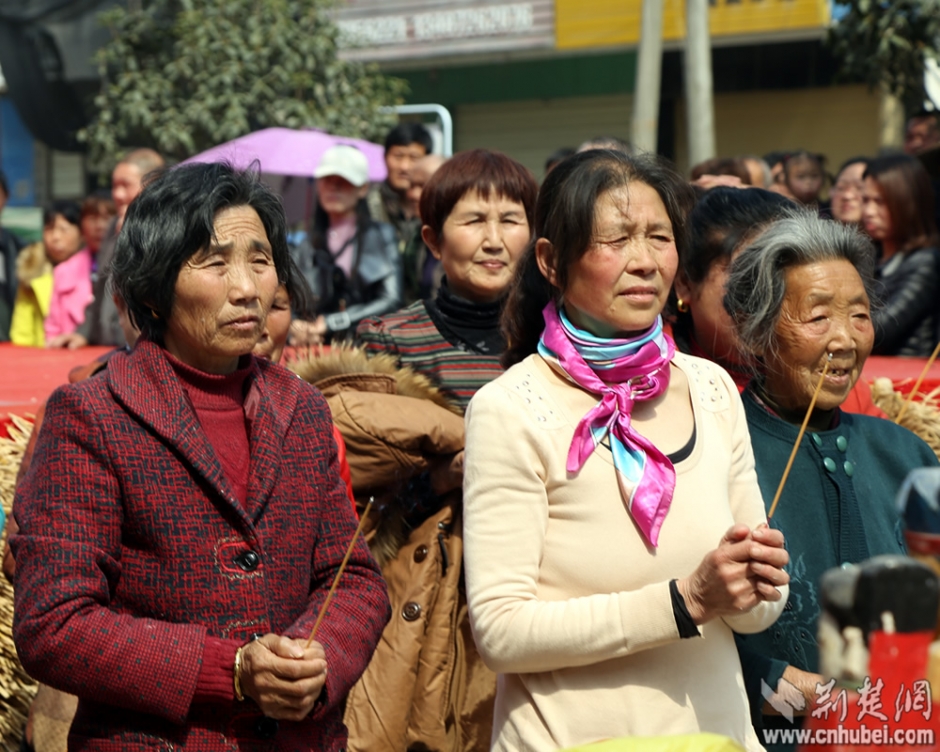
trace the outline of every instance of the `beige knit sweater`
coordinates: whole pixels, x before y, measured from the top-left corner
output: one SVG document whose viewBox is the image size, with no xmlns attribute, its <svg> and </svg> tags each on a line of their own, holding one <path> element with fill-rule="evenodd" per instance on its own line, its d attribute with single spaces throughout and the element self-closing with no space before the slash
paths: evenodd
<svg viewBox="0 0 940 752">
<path fill-rule="evenodd" d="M 630 518 L 619 493 L 609 449 L 598 448 L 577 475 L 568 475 L 564 464 L 576 424 L 598 399 L 561 378 L 540 356 L 533 355 L 478 391 L 467 414 L 465 493 L 465 564 L 469 607 L 476 640 L 485 661 L 500 674 L 494 724 L 494 749 L 509 752 L 553 750 L 615 737 L 668 735 L 704 731 L 730 736 L 750 750 L 762 749 L 750 721 L 732 629 L 744 633 L 762 631 L 774 622 L 786 602 L 763 603 L 747 614 L 706 623 L 701 638 L 679 639 L 668 587 L 669 580 L 689 575 L 736 521 L 754 527 L 766 520 L 742 406 L 736 386 L 721 368 L 705 360 L 677 354 L 673 365 L 686 374 L 690 386 L 697 437 L 692 455 L 676 465 L 677 487 L 656 548 L 649 548 Z"/>
</svg>

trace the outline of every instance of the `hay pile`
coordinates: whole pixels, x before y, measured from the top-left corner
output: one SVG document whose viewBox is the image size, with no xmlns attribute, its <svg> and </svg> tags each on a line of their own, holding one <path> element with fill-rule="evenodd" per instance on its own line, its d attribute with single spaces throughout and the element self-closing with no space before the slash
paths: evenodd
<svg viewBox="0 0 940 752">
<path fill-rule="evenodd" d="M 913 400 L 906 410 L 900 425 L 910 430 L 924 440 L 940 458 L 940 390 L 935 390 L 918 399 Z M 891 420 L 895 420 L 901 409 L 906 397 L 895 390 L 892 381 L 884 377 L 874 380 L 871 390 L 874 404 L 885 412 Z"/>
<path fill-rule="evenodd" d="M 36 683 L 26 675 L 18 660 L 12 638 L 13 598 L 13 588 L 4 576 L 0 575 L 0 752 L 18 752 L 30 704 L 37 688 Z M 8 428 L 12 438 L 0 438 L 0 501 L 7 516 L 11 514 L 16 474 L 33 427 L 32 422 L 12 415 L 14 424 Z M 0 554 L 5 546 L 6 535 L 6 530 L 0 539 Z"/>
</svg>

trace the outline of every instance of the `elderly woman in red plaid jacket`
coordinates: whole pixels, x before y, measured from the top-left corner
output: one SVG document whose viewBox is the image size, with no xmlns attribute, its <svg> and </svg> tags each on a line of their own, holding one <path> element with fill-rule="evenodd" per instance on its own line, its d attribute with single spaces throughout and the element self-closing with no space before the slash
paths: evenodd
<svg viewBox="0 0 940 752">
<path fill-rule="evenodd" d="M 289 266 L 284 216 L 277 198 L 251 175 L 215 164 L 179 167 L 156 178 L 131 205 L 117 243 L 112 279 L 142 335 L 133 351 L 115 355 L 106 370 L 85 382 L 61 388 L 50 399 L 31 468 L 18 488 L 15 503 L 19 532 L 11 541 L 17 564 L 14 636 L 23 664 L 36 679 L 80 697 L 70 735 L 69 748 L 87 750 L 174 748 L 193 750 L 251 749 L 340 750 L 346 742 L 341 710 L 347 692 L 365 668 L 389 615 L 385 585 L 363 541 L 357 543 L 314 642 L 306 640 L 357 525 L 339 473 L 328 407 L 319 392 L 277 365 L 251 356 L 279 283 L 297 284 Z"/>
</svg>

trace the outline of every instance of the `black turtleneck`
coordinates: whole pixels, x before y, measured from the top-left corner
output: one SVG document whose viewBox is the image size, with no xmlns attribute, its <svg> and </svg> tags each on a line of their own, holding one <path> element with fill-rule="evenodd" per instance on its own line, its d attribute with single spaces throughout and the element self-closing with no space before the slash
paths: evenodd
<svg viewBox="0 0 940 752">
<path fill-rule="evenodd" d="M 489 303 L 474 303 L 453 293 L 449 288 L 445 277 L 435 299 L 423 301 L 431 319 L 445 339 L 457 348 L 483 354 L 498 355 L 505 350 L 505 340 L 499 328 L 504 299 Z"/>
</svg>

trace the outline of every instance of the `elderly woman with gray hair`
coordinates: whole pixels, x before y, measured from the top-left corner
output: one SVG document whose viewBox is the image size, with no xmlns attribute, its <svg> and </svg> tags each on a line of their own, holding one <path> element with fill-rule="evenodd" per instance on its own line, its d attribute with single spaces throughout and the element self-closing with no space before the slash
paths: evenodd
<svg viewBox="0 0 940 752">
<path fill-rule="evenodd" d="M 839 408 L 860 376 L 874 339 L 870 307 L 874 253 L 869 241 L 853 228 L 816 218 L 815 214 L 796 209 L 792 216 L 774 222 L 732 264 L 724 303 L 736 326 L 740 341 L 758 360 L 761 372 L 742 394 L 762 495 L 769 506 L 827 360 L 830 364 L 771 525 L 783 531 L 790 555 L 790 599 L 780 619 L 762 634 L 736 635 L 756 727 L 793 727 L 783 717 L 766 715 L 761 682 L 780 693 L 783 679 L 802 691 L 811 709 L 818 683 L 828 681 L 817 674 L 816 624 L 820 610 L 817 591 L 819 578 L 827 569 L 882 554 L 905 552 L 899 518 L 892 501 L 910 469 L 939 463 L 930 448 L 914 434 L 886 420 L 843 412 Z"/>
</svg>

